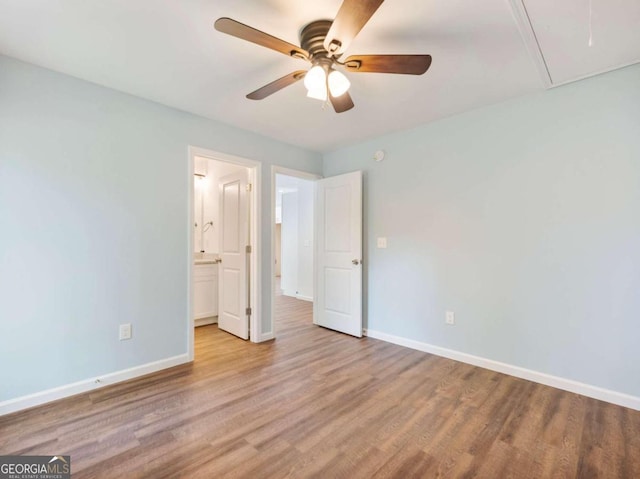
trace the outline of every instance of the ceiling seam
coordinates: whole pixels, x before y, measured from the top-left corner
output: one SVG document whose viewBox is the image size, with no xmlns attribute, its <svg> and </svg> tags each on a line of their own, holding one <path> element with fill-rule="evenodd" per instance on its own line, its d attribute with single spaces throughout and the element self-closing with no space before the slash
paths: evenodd
<svg viewBox="0 0 640 479">
<path fill-rule="evenodd" d="M 526 46 L 545 82 L 549 88 L 555 85 L 545 57 L 525 4 L 523 0 L 511 0 L 512 12 L 516 20 L 517 25 Z M 535 48 L 531 45 L 535 42 Z M 542 74 L 542 69 L 546 75 Z M 529 34 L 525 33 L 525 29 Z M 535 50 L 536 54 L 531 50 Z"/>
</svg>

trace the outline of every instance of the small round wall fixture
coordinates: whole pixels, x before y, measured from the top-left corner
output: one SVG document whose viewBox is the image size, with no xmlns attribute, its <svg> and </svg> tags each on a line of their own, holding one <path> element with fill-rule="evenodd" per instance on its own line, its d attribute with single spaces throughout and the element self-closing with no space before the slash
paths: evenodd
<svg viewBox="0 0 640 479">
<path fill-rule="evenodd" d="M 373 158 L 376 162 L 380 162 L 384 159 L 385 155 L 385 152 L 382 150 L 378 150 L 374 153 Z"/>
</svg>

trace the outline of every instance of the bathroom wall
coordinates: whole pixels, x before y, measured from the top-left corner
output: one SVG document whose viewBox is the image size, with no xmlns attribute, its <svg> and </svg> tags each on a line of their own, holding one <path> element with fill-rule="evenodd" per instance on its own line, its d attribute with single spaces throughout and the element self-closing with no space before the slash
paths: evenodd
<svg viewBox="0 0 640 479">
<path fill-rule="evenodd" d="M 221 161 L 212 160 L 207 158 L 195 157 L 194 172 L 205 176 L 195 178 L 194 199 L 194 210 L 195 222 L 199 225 L 194 227 L 194 252 L 202 252 L 219 254 L 219 237 L 220 233 L 219 226 L 219 195 L 220 179 L 227 175 L 244 170 L 248 174 L 248 169 L 243 167 Z M 213 225 L 206 224 L 213 221 Z M 199 202 L 202 195 L 202 203 Z M 204 227 L 204 234 L 201 233 Z M 200 215 L 201 209 L 203 213 Z"/>
</svg>

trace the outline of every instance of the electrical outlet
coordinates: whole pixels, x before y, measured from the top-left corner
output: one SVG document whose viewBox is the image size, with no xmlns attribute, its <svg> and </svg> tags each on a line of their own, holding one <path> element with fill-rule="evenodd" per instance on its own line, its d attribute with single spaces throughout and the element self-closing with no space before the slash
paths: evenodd
<svg viewBox="0 0 640 479">
<path fill-rule="evenodd" d="M 455 324 L 455 317 L 454 312 L 450 311 L 446 311 L 446 316 L 445 320 L 446 324 L 452 325 Z"/>
<path fill-rule="evenodd" d="M 377 248 L 382 249 L 387 248 L 387 238 L 385 237 L 378 237 L 377 240 Z"/>
<path fill-rule="evenodd" d="M 121 324 L 119 327 L 119 340 L 124 340 L 131 339 L 132 335 L 132 330 L 131 323 L 127 323 L 125 324 Z"/>
</svg>

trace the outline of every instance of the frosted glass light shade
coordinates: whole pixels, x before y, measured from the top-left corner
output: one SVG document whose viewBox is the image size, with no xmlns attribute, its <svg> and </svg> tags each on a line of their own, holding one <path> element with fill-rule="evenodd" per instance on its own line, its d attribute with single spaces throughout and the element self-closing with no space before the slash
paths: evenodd
<svg viewBox="0 0 640 479">
<path fill-rule="evenodd" d="M 304 84 L 308 91 L 307 95 L 308 97 L 324 101 L 327 99 L 327 82 L 325 70 L 322 66 L 316 65 L 309 70 L 305 76 L 304 80 Z"/>
<path fill-rule="evenodd" d="M 308 91 L 316 91 L 324 85 L 326 86 L 326 76 L 325 71 L 320 65 L 316 65 L 311 68 L 306 74 L 304 78 L 304 84 Z"/>
<path fill-rule="evenodd" d="M 307 95 L 307 97 L 323 101 L 327 101 L 327 92 L 326 85 L 324 86 L 316 89 L 310 90 L 308 90 Z"/>
<path fill-rule="evenodd" d="M 342 95 L 347 92 L 350 87 L 350 82 L 346 76 L 342 73 L 333 69 L 329 74 L 328 79 L 328 83 L 330 92 L 333 97 L 338 97 Z"/>
</svg>

